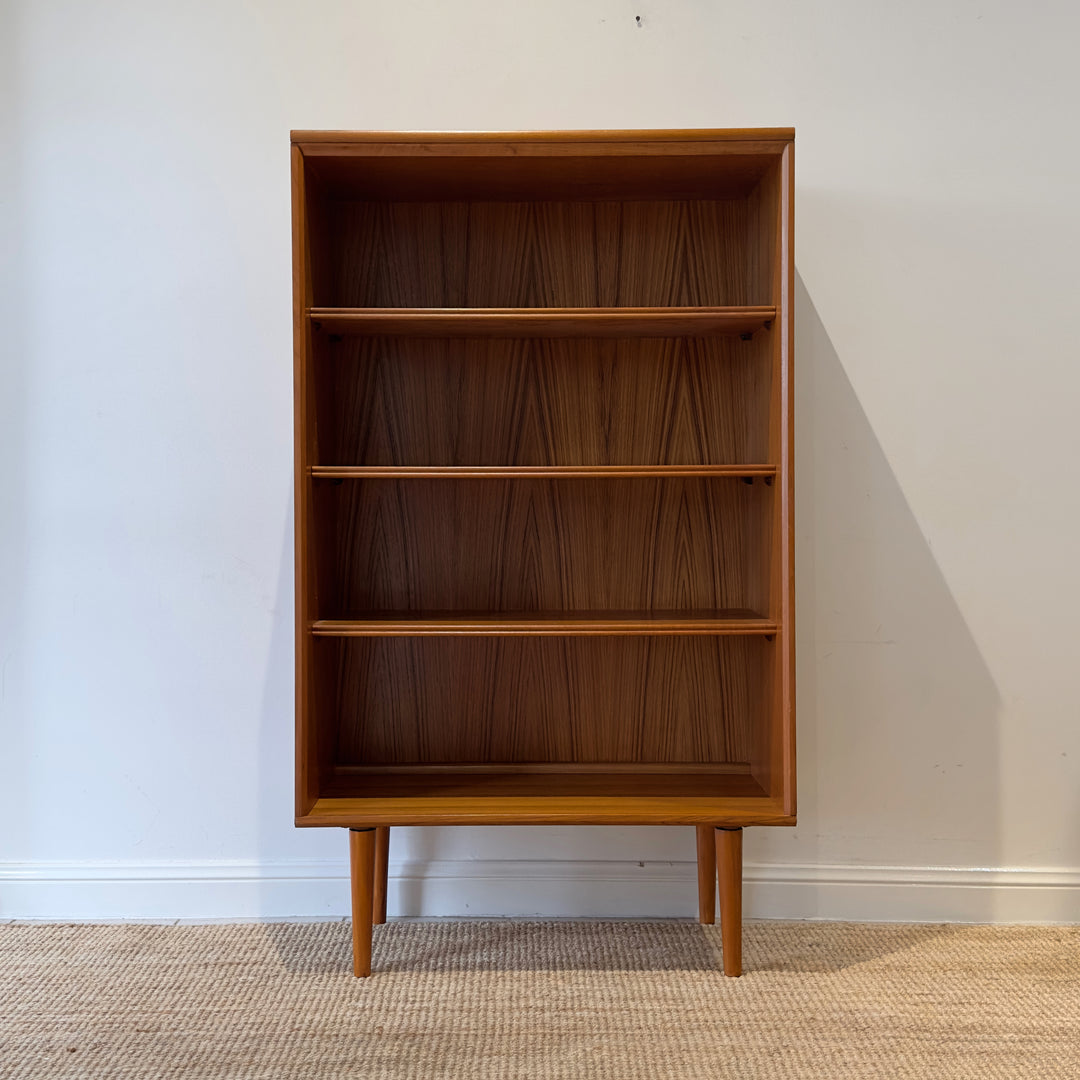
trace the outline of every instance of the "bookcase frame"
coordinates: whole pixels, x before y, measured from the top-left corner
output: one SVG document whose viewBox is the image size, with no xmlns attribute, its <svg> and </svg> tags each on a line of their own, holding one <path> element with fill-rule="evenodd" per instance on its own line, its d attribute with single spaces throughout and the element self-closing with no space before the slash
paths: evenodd
<svg viewBox="0 0 1080 1080">
<path fill-rule="evenodd" d="M 372 923 L 385 919 L 387 851 L 391 826 L 498 824 L 692 825 L 697 828 L 700 919 L 713 922 L 718 873 L 725 972 L 741 972 L 741 831 L 744 826 L 795 824 L 793 433 L 793 129 L 419 134 L 298 130 L 292 133 L 296 544 L 296 824 L 350 829 L 355 973 L 371 970 Z"/>
</svg>

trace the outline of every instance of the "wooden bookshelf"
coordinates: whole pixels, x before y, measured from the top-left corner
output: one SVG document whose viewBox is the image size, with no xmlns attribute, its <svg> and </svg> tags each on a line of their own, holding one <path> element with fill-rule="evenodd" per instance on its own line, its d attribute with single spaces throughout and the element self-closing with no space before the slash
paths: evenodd
<svg viewBox="0 0 1080 1080">
<path fill-rule="evenodd" d="M 690 825 L 697 829 L 700 918 L 713 921 L 718 869 L 725 972 L 741 972 L 741 828 L 795 823 L 792 386 L 793 130 L 517 133 L 292 133 L 295 368 L 297 824 L 351 829 L 355 973 L 371 972 L 371 924 L 385 918 L 387 849 L 391 826 L 494 824 Z"/>
</svg>

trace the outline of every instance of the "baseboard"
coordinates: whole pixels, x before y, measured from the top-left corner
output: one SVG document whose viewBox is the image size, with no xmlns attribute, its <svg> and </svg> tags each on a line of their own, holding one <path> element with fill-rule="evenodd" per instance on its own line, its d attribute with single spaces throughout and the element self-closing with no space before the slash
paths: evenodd
<svg viewBox="0 0 1080 1080">
<path fill-rule="evenodd" d="M 96 920 L 101 919 L 197 920 L 344 916 L 348 910 L 347 868 L 343 860 L 317 860 L 144 863 L 46 862 L 0 863 L 0 919 Z M 1080 923 L 1080 870 L 1054 870 L 771 864 L 746 865 L 744 910 L 747 917 L 868 921 L 1056 923 Z M 696 872 L 693 862 L 440 860 L 390 864 L 389 913 L 414 916 L 689 917 L 696 914 Z"/>
</svg>

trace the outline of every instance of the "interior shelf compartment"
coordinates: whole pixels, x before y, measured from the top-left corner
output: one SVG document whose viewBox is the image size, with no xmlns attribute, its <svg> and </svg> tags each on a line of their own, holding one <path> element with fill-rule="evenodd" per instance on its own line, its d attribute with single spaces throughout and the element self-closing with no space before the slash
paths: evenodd
<svg viewBox="0 0 1080 1080">
<path fill-rule="evenodd" d="M 765 792 L 749 773 L 749 766 L 743 771 L 711 770 L 677 766 L 664 770 L 641 768 L 618 769 L 602 765 L 586 769 L 525 771 L 501 765 L 488 768 L 409 768 L 340 770 L 328 780 L 323 794 L 332 798 L 361 798 L 495 796 L 605 796 L 611 798 L 638 796 L 665 797 L 765 797 Z"/>
<path fill-rule="evenodd" d="M 334 341 L 322 334 L 313 344 L 319 380 L 314 398 L 318 455 L 314 469 L 399 466 L 420 469 L 612 468 L 612 475 L 627 475 L 622 469 L 664 466 L 657 474 L 706 475 L 706 469 L 756 476 L 775 472 L 769 441 L 772 367 L 772 330 L 747 342 L 731 337 L 507 339 L 347 337 Z"/>
<path fill-rule="evenodd" d="M 317 620 L 310 625 L 312 634 L 327 637 L 404 636 L 490 636 L 687 635 L 774 635 L 777 630 L 777 623 L 748 610 L 729 611 L 529 612 L 471 612 L 369 612 L 350 620 Z"/>
<path fill-rule="evenodd" d="M 579 792 L 541 783 L 515 784 L 501 788 L 486 778 L 461 777 L 457 785 L 382 785 L 370 790 L 362 786 L 344 787 L 341 795 L 316 797 L 308 813 L 296 821 L 299 826 L 352 826 L 357 822 L 394 826 L 526 824 L 539 825 L 739 825 L 794 825 L 794 816 L 750 778 L 722 780 L 710 785 L 683 783 L 679 773 L 663 785 L 649 786 L 643 794 L 634 779 L 600 773 Z"/>
<path fill-rule="evenodd" d="M 542 193 L 521 200 L 485 198 L 482 191 L 462 199 L 423 200 L 355 197 L 345 187 L 327 191 L 311 206 L 312 288 L 309 308 L 428 309 L 539 309 L 772 308 L 776 303 L 772 268 L 776 239 L 774 214 L 763 210 L 776 196 L 768 174 L 745 193 L 716 198 L 578 198 Z"/>
<path fill-rule="evenodd" d="M 621 769 L 619 782 L 629 794 L 639 772 L 695 774 L 697 783 L 725 783 L 752 761 L 772 703 L 767 689 L 778 640 L 755 636 L 559 636 L 316 637 L 313 644 L 318 682 L 334 775 L 351 777 L 354 787 L 384 781 L 370 776 L 372 766 L 406 766 L 405 775 L 418 766 L 467 766 L 483 780 L 484 766 L 516 766 L 515 777 L 527 766 L 544 780 L 519 779 L 516 783 L 555 783 L 554 774 Z M 428 770 L 424 782 L 443 782 Z"/>
<path fill-rule="evenodd" d="M 577 480 L 551 479 L 377 479 L 313 486 L 318 578 L 318 605 L 311 621 L 345 619 L 363 612 L 393 612 L 398 619 L 417 613 L 522 613 L 554 612 L 569 618 L 580 612 L 713 612 L 729 610 L 769 613 L 768 575 L 774 487 L 729 478 L 668 477 Z"/>
<path fill-rule="evenodd" d="M 751 335 L 769 325 L 775 317 L 775 307 L 760 306 L 731 307 L 515 308 L 314 308 L 308 313 L 314 330 L 335 334 L 483 337 L 620 337 L 695 336 L 723 334 Z"/>
</svg>

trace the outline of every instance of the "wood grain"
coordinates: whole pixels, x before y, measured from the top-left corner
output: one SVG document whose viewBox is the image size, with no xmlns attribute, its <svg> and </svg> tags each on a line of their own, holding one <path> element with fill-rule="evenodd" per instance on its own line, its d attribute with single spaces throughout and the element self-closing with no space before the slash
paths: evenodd
<svg viewBox="0 0 1080 1080">
<path fill-rule="evenodd" d="M 613 202 L 343 202 L 330 204 L 330 223 L 323 239 L 333 271 L 331 285 L 311 306 L 345 308 L 630 308 L 738 306 L 769 303 L 750 294 L 748 205 L 745 200 L 674 200 Z"/>
<path fill-rule="evenodd" d="M 335 690 L 333 716 L 337 718 L 337 765 L 492 763 L 739 763 L 748 761 L 753 697 L 766 689 L 753 684 L 754 652 L 768 646 L 758 637 L 674 637 L 322 638 L 317 640 L 318 677 Z"/>
<path fill-rule="evenodd" d="M 329 545 L 319 587 L 319 619 L 350 619 L 371 612 L 711 611 L 733 609 L 761 612 L 768 595 L 767 562 L 771 488 L 730 479 L 665 478 L 574 481 L 570 480 L 375 480 L 320 487 L 316 492 L 320 521 Z"/>
<path fill-rule="evenodd" d="M 333 390 L 318 401 L 319 464 L 325 466 L 495 467 L 680 466 L 695 470 L 710 466 L 753 465 L 753 472 L 771 472 L 769 426 L 773 371 L 772 332 L 748 341 L 693 338 L 627 340 L 593 339 L 486 340 L 353 338 L 320 347 L 318 367 Z"/>
</svg>

